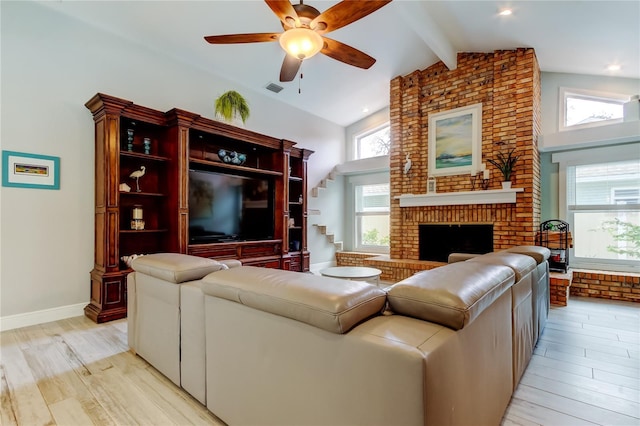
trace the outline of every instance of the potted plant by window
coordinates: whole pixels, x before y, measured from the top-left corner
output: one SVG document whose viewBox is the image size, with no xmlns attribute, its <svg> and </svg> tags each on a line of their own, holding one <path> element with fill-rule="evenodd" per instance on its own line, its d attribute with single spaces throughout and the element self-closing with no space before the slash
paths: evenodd
<svg viewBox="0 0 640 426">
<path fill-rule="evenodd" d="M 496 160 L 495 158 L 486 160 L 499 169 L 503 176 L 502 188 L 507 189 L 511 187 L 511 176 L 514 168 L 520 156 L 514 154 L 516 149 L 512 148 L 506 155 L 502 152 L 498 153 Z"/>
<path fill-rule="evenodd" d="M 215 113 L 216 117 L 231 124 L 239 119 L 243 122 L 243 125 L 250 114 L 250 112 L 248 104 L 244 97 L 237 92 L 232 90 L 224 93 L 217 98 L 215 102 Z"/>
</svg>

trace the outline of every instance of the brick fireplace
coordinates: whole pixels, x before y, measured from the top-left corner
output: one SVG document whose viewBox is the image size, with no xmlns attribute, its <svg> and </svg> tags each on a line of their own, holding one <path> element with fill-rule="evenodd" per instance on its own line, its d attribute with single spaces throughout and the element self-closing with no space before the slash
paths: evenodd
<svg viewBox="0 0 640 426">
<path fill-rule="evenodd" d="M 443 262 L 420 260 L 420 225 L 439 224 L 476 224 L 493 226 L 493 250 L 500 250 L 516 245 L 533 245 L 540 221 L 540 168 L 537 142 L 541 130 L 540 99 L 540 72 L 534 49 L 524 48 L 486 53 L 458 53 L 458 68 L 449 71 L 442 61 L 426 69 L 393 79 L 390 84 L 390 108 L 391 142 L 390 165 L 391 200 L 391 247 L 389 256 L 347 252 L 336 252 L 337 264 L 345 266 L 371 266 L 382 270 L 381 280 L 395 282 L 404 279 L 419 271 L 441 266 Z M 397 197 L 408 194 L 425 194 L 428 174 L 428 124 L 429 114 L 441 112 L 482 102 L 482 160 L 493 173 L 486 192 L 476 187 L 470 204 L 451 203 L 441 205 L 401 207 Z M 506 202 L 490 191 L 501 189 L 500 173 L 486 160 L 515 147 L 520 158 L 511 179 L 514 188 L 521 188 L 513 196 L 516 202 Z M 437 193 L 450 195 L 472 191 L 471 177 L 467 174 L 437 177 Z M 408 153 L 412 161 L 411 172 L 406 176 L 403 171 L 405 158 Z"/>
<path fill-rule="evenodd" d="M 424 70 L 393 79 L 390 86 L 391 154 L 391 260 L 420 260 L 419 226 L 425 224 L 484 224 L 493 226 L 493 249 L 498 250 L 521 244 L 535 244 L 535 233 L 540 223 L 540 169 L 537 143 L 540 132 L 540 73 L 534 49 L 517 49 L 487 53 L 459 53 L 458 68 L 450 71 L 440 62 Z M 513 187 L 524 189 L 517 193 L 515 203 L 500 202 L 485 204 L 480 201 L 476 204 L 402 207 L 395 197 L 405 194 L 424 194 L 426 190 L 428 154 L 428 115 L 478 103 L 482 103 L 482 160 L 493 173 L 488 190 L 501 189 L 500 173 L 486 160 L 515 147 L 520 158 L 512 177 Z M 437 193 L 452 193 L 472 190 L 470 175 L 438 176 Z M 409 154 L 413 164 L 409 176 L 403 173 L 404 159 Z M 475 192 L 482 193 L 476 186 Z"/>
</svg>

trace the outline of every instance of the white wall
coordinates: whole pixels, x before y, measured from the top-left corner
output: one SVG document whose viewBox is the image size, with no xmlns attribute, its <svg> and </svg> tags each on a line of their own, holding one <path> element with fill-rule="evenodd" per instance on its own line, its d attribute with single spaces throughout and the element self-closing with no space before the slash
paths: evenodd
<svg viewBox="0 0 640 426">
<path fill-rule="evenodd" d="M 281 103 L 233 83 L 67 17 L 39 4 L 28 2 L 1 2 L 1 142 L 2 149 L 61 157 L 61 190 L 1 188 L 0 232 L 0 329 L 27 323 L 35 318 L 54 319 L 71 311 L 79 314 L 89 300 L 89 273 L 93 267 L 94 141 L 93 119 L 83 104 L 98 92 L 128 99 L 137 104 L 164 111 L 175 107 L 213 118 L 213 98 L 225 90 L 235 89 L 244 94 L 253 111 L 246 125 L 247 129 L 298 142 L 298 146 L 316 151 L 309 161 L 310 189 L 336 165 L 344 160 L 344 128 Z M 311 262 L 316 263 L 333 260 L 333 252 L 310 230 Z"/>
</svg>

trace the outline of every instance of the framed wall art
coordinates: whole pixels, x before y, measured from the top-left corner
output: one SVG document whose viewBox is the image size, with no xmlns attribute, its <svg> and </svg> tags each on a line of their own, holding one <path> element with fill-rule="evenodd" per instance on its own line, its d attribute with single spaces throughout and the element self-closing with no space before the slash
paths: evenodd
<svg viewBox="0 0 640 426">
<path fill-rule="evenodd" d="M 2 185 L 6 187 L 52 189 L 56 190 L 60 188 L 60 158 L 56 157 L 36 154 L 8 151 L 2 150 Z"/>
<path fill-rule="evenodd" d="M 428 174 L 434 176 L 469 174 L 479 170 L 481 161 L 482 137 L 482 103 L 471 105 L 429 115 L 428 134 Z"/>
</svg>

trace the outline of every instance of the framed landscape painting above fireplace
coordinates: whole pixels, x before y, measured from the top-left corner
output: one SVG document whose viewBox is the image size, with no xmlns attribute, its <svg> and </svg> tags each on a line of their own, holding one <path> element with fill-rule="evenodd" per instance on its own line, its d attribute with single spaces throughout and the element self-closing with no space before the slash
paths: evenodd
<svg viewBox="0 0 640 426">
<path fill-rule="evenodd" d="M 430 114 L 428 128 L 428 175 L 433 176 L 472 174 L 480 170 L 482 140 L 482 103 L 472 105 L 441 112 Z"/>
</svg>

